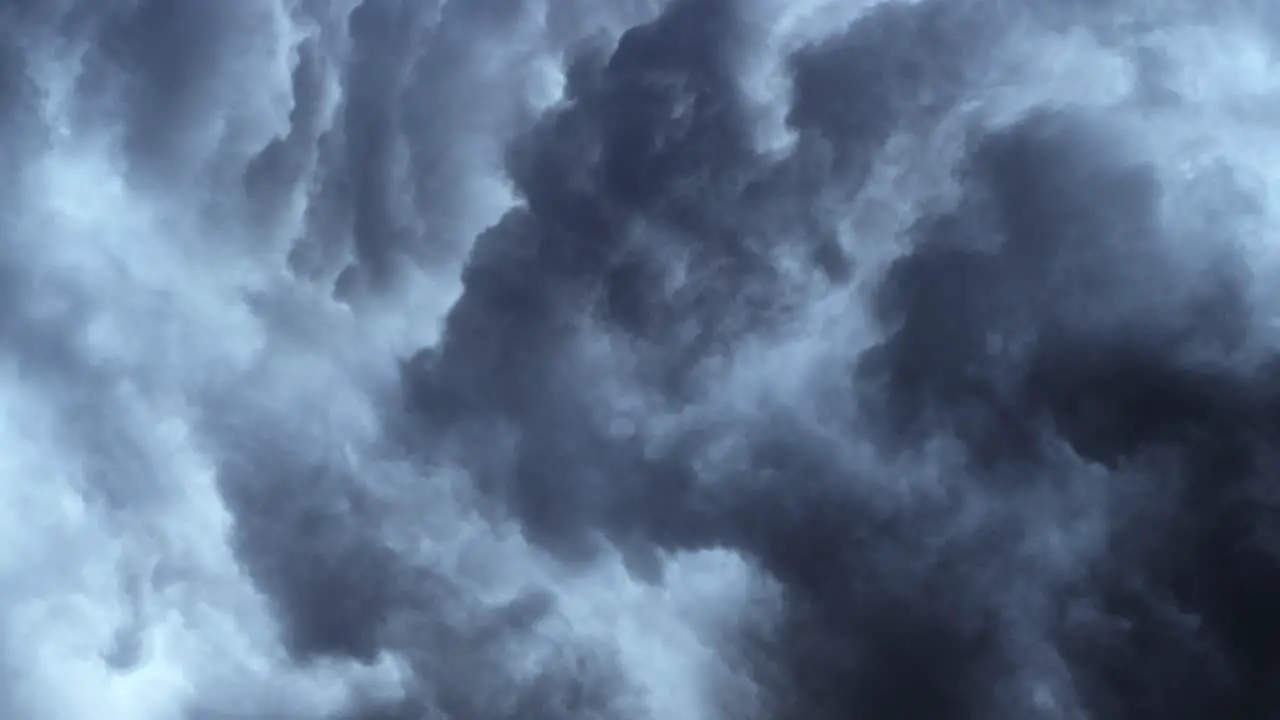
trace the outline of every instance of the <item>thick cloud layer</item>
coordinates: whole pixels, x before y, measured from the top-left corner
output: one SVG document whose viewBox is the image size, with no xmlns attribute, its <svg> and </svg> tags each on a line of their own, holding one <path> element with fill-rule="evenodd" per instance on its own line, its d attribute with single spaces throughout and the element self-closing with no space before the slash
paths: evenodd
<svg viewBox="0 0 1280 720">
<path fill-rule="evenodd" d="M 60 0 L 0 7 L 0 276 L 3 280 L 0 447 L 0 716 L 23 719 L 350 720 L 1012 718 L 1271 718 L 1280 713 L 1280 542 L 1275 533 L 1280 410 L 1273 182 L 1280 158 L 1274 103 L 1279 19 L 1267 3 L 1124 2 L 669 0 L 665 2 Z"/>
</svg>

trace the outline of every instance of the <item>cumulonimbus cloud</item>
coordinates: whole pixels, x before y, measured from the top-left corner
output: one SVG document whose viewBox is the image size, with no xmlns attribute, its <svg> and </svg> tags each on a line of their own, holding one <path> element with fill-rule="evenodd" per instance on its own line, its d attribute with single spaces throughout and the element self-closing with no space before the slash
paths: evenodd
<svg viewBox="0 0 1280 720">
<path fill-rule="evenodd" d="M 1 715 L 17 718 L 389 720 L 547 718 L 1269 718 L 1279 710 L 1280 629 L 1270 608 L 1280 594 L 1272 480 L 1280 422 L 1271 276 L 1275 12 L 1263 4 L 1098 0 L 1022 6 L 976 1 L 405 2 L 65 1 L 0 9 L 0 298 L 0 443 Z"/>
</svg>

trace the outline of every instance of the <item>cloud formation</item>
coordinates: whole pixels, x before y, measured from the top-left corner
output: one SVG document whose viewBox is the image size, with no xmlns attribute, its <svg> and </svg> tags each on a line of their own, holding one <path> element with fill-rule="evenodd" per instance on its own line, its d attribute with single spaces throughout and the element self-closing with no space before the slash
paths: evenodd
<svg viewBox="0 0 1280 720">
<path fill-rule="evenodd" d="M 0 715 L 22 719 L 358 720 L 924 718 L 1271 718 L 1280 708 L 1279 546 L 1272 530 L 1280 400 L 1272 280 L 1275 13 L 1263 4 L 1091 0 L 1012 9 L 999 2 L 781 0 L 322 2 L 66 2 L 14 2 L 0 13 L 0 269 L 6 312 L 0 323 L 0 525 L 8 534 L 0 559 Z"/>
</svg>

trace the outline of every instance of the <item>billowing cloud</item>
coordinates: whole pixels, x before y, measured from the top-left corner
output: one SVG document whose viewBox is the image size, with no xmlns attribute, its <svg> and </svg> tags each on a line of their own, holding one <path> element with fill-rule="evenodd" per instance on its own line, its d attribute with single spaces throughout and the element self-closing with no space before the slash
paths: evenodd
<svg viewBox="0 0 1280 720">
<path fill-rule="evenodd" d="M 1273 284 L 1276 17 L 1264 3 L 1001 2 L 776 0 L 225 2 L 68 0 L 0 9 L 0 298 L 0 528 L 0 715 L 23 719 L 362 720 L 921 718 L 1270 718 L 1278 711 L 1280 548 L 1272 528 L 1280 421 Z"/>
</svg>

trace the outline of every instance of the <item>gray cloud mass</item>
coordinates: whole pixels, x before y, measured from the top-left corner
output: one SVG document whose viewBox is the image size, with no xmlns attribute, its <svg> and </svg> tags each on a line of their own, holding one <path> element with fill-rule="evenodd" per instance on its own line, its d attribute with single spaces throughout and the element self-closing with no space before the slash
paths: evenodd
<svg viewBox="0 0 1280 720">
<path fill-rule="evenodd" d="M 1276 108 L 1280 15 L 1264 2 L 1065 0 L 1016 6 L 991 0 L 278 0 L 12 0 L 0 9 L 0 550 L 0 716 L 20 720 L 428 720 L 1270 719 L 1280 714 L 1280 535 L 1280 355 Z"/>
</svg>

